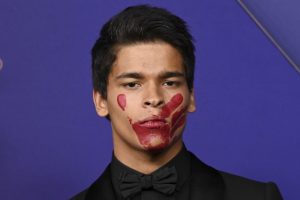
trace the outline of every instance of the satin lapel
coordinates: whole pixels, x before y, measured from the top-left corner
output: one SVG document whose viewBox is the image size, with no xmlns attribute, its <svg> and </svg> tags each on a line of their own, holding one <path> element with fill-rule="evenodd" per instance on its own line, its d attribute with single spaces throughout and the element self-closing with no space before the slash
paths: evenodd
<svg viewBox="0 0 300 200">
<path fill-rule="evenodd" d="M 87 194 L 85 200 L 114 200 L 115 198 L 112 184 L 111 177 L 110 169 L 110 165 L 109 164 L 103 173 L 90 187 L 87 192 Z"/>
<path fill-rule="evenodd" d="M 222 176 L 220 175 L 218 171 L 208 166 L 200 161 L 196 156 L 191 153 L 191 172 L 192 172 L 191 176 L 190 195 L 190 199 L 193 200 L 222 200 L 224 199 L 225 187 Z"/>
</svg>

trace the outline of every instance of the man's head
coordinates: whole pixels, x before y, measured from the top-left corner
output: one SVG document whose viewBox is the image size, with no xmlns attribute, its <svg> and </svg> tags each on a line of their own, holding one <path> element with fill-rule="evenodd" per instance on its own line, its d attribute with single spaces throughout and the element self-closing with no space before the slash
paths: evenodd
<svg viewBox="0 0 300 200">
<path fill-rule="evenodd" d="M 191 37 L 183 20 L 163 9 L 149 6 L 135 6 L 126 9 L 107 22 L 102 28 L 100 37 L 92 49 L 93 65 L 94 100 L 97 112 L 101 116 L 110 116 L 113 132 L 114 148 L 129 148 L 139 150 L 155 151 L 164 149 L 180 141 L 184 126 L 187 112 L 193 112 L 195 109 L 193 92 L 194 56 L 194 48 Z"/>
<path fill-rule="evenodd" d="M 118 51 L 121 46 L 139 43 L 146 43 L 158 41 L 162 41 L 168 43 L 178 50 L 182 57 L 186 80 L 190 91 L 193 89 L 194 69 L 195 62 L 194 47 L 191 36 L 184 21 L 180 18 L 172 14 L 165 9 L 143 5 L 127 8 L 109 20 L 102 28 L 99 39 L 96 42 L 92 50 L 92 66 L 93 88 L 97 91 L 106 99 L 107 92 L 108 76 L 110 72 L 117 55 Z"/>
</svg>

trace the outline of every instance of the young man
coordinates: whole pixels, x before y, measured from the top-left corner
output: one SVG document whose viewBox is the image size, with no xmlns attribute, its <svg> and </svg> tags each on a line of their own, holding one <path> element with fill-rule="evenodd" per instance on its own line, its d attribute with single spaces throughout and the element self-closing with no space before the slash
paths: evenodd
<svg viewBox="0 0 300 200">
<path fill-rule="evenodd" d="M 193 81 L 195 60 L 192 39 L 183 20 L 163 9 L 149 6 L 136 6 L 127 8 L 107 22 L 103 27 L 101 33 L 92 50 L 93 85 L 94 89 L 93 96 L 96 110 L 99 116 L 107 118 L 111 122 L 114 150 L 112 161 L 101 176 L 88 188 L 73 198 L 79 200 L 121 200 L 125 199 L 138 200 L 174 199 L 179 200 L 255 200 L 278 200 L 282 199 L 275 183 L 261 183 L 226 173 L 218 171 L 203 163 L 191 153 L 186 150 L 182 140 L 182 136 L 186 121 L 186 114 L 195 111 L 195 103 L 193 89 Z"/>
</svg>

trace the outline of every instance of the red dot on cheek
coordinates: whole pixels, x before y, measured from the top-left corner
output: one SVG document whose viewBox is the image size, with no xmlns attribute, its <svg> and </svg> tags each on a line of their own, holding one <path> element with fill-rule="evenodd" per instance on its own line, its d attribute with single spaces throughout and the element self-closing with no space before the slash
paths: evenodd
<svg viewBox="0 0 300 200">
<path fill-rule="evenodd" d="M 118 94 L 117 100 L 118 104 L 123 111 L 125 110 L 126 104 L 126 98 L 125 94 L 120 94 L 119 96 Z"/>
</svg>

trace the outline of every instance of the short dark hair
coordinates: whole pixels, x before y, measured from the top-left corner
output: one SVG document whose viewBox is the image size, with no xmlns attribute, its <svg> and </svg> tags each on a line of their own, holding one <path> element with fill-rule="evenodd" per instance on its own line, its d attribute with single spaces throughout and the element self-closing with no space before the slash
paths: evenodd
<svg viewBox="0 0 300 200">
<path fill-rule="evenodd" d="M 108 22 L 104 24 L 100 32 L 100 36 L 96 41 L 92 49 L 92 70 L 93 88 L 101 94 L 103 98 L 107 98 L 107 91 L 108 77 L 112 66 L 116 59 L 117 51 L 117 47 L 121 45 L 127 45 L 139 43 L 162 41 L 168 43 L 179 51 L 182 56 L 186 79 L 189 90 L 191 91 L 193 87 L 194 71 L 195 60 L 193 39 L 184 20 L 164 9 L 147 5 L 139 5 L 126 8 L 118 14 L 112 17 Z"/>
</svg>

